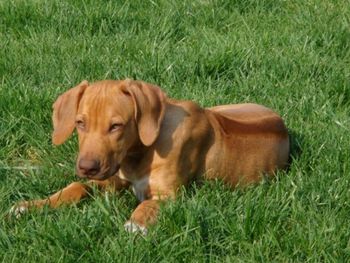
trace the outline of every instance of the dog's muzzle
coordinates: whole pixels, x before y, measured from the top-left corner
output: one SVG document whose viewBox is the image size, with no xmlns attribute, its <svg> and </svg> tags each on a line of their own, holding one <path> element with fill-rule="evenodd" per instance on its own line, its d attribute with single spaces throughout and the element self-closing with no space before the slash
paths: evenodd
<svg viewBox="0 0 350 263">
<path fill-rule="evenodd" d="M 103 180 L 107 179 L 117 173 L 120 168 L 120 165 L 118 164 L 113 167 L 104 169 L 101 166 L 99 161 L 97 160 L 91 160 L 81 159 L 78 161 L 77 168 L 77 175 L 82 178 L 86 178 L 96 180 Z"/>
</svg>

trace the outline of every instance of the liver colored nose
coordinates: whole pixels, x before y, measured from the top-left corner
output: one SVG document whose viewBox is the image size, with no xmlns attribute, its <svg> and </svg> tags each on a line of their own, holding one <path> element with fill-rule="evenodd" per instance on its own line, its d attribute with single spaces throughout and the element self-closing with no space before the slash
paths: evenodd
<svg viewBox="0 0 350 263">
<path fill-rule="evenodd" d="M 85 175 L 96 175 L 100 170 L 100 164 L 98 160 L 80 159 L 78 165 L 79 168 L 81 172 Z"/>
</svg>

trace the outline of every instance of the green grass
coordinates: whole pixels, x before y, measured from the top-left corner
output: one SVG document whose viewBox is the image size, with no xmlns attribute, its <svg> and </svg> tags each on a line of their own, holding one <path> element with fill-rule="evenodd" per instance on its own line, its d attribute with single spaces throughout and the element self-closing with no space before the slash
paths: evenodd
<svg viewBox="0 0 350 263">
<path fill-rule="evenodd" d="M 347 1 L 320 1 L 236 0 L 232 1 L 214 0 L 140 1 L 9 0 L 0 2 L 0 256 L 3 262 L 254 262 L 350 262 L 350 152 L 350 7 Z M 156 83 L 162 87 L 170 97 L 194 100 L 204 106 L 229 103 L 254 102 L 273 108 L 282 115 L 292 135 L 293 159 L 289 172 L 280 172 L 275 180 L 252 187 L 231 191 L 219 182 L 195 186 L 181 192 L 177 201 L 163 207 L 159 222 L 145 238 L 124 232 L 123 225 L 136 205 L 136 198 L 130 193 L 99 195 L 76 206 L 28 214 L 18 220 L 8 220 L 7 213 L 12 204 L 23 199 L 42 198 L 75 180 L 74 161 L 76 154 L 76 137 L 59 147 L 53 147 L 50 142 L 51 124 L 51 106 L 57 95 L 83 80 L 120 79 L 130 77 Z"/>
</svg>

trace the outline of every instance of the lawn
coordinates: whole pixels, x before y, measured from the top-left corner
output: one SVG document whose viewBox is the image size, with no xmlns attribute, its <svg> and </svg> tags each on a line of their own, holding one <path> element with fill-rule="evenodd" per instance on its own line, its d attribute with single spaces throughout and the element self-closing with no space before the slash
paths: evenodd
<svg viewBox="0 0 350 263">
<path fill-rule="evenodd" d="M 350 262 L 350 115 L 350 4 L 346 1 L 299 0 L 293 1 L 265 0 L 186 0 L 166 1 L 138 0 L 115 1 L 31 0 L 2 0 L 0 5 L 0 259 L 4 262 L 280 262 Z M 292 163 L 288 171 L 278 173 L 276 179 L 247 188 L 232 191 L 219 182 L 211 182 L 181 190 L 177 200 L 164 206 L 159 221 L 145 237 L 124 232 L 123 225 L 138 202 L 131 193 L 98 195 L 75 206 L 34 212 L 16 220 L 6 215 L 13 204 L 24 199 L 42 198 L 75 180 L 74 167 L 77 145 L 75 136 L 62 146 L 54 147 L 51 143 L 51 105 L 59 94 L 83 80 L 122 79 L 127 77 L 158 84 L 171 98 L 196 100 L 203 107 L 229 103 L 254 102 L 271 107 L 282 115 L 292 137 Z"/>
</svg>

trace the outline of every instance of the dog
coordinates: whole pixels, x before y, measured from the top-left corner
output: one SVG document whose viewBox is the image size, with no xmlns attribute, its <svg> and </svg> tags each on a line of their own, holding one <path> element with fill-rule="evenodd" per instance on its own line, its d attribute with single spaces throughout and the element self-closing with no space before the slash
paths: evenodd
<svg viewBox="0 0 350 263">
<path fill-rule="evenodd" d="M 281 117 L 272 110 L 260 105 L 252 104 L 223 105 L 204 109 L 192 101 L 181 101 L 168 98 L 158 86 L 140 81 L 127 79 L 118 81 L 110 80 L 100 81 L 90 84 L 86 80 L 60 95 L 53 105 L 53 127 L 52 140 L 54 145 L 61 145 L 76 130 L 78 134 L 79 150 L 76 165 L 76 172 L 79 177 L 89 179 L 86 183 L 74 182 L 46 199 L 21 202 L 12 207 L 11 213 L 18 216 L 32 208 L 40 208 L 46 205 L 55 208 L 65 204 L 76 203 L 88 195 L 94 186 L 102 190 L 110 189 L 117 191 L 131 187 L 140 202 L 125 225 L 126 231 L 147 233 L 147 227 L 156 222 L 160 204 L 163 200 L 174 199 L 179 188 L 195 180 L 219 178 L 232 187 L 259 182 L 264 176 L 274 176 L 277 170 L 287 168 L 289 155 L 289 139 L 288 132 Z"/>
</svg>

